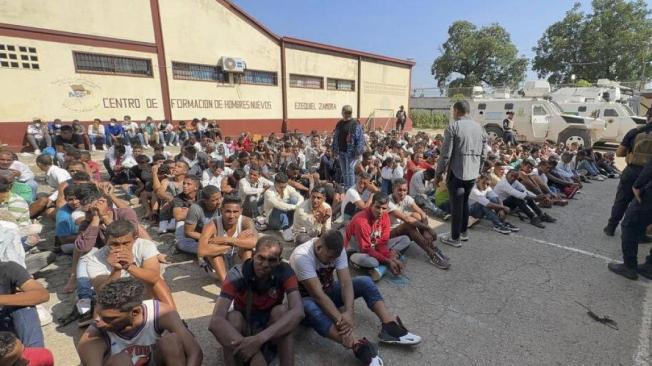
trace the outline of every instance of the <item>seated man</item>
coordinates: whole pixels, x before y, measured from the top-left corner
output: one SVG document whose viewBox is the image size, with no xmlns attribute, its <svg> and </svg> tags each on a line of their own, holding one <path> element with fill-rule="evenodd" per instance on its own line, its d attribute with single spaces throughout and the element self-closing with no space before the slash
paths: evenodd
<svg viewBox="0 0 652 366">
<path fill-rule="evenodd" d="M 488 218 L 493 224 L 493 230 L 502 234 L 508 234 L 519 231 L 519 229 L 505 220 L 506 215 L 510 212 L 509 207 L 505 206 L 491 188 L 491 177 L 485 173 L 478 178 L 469 196 L 469 215 L 477 219 Z"/>
<path fill-rule="evenodd" d="M 304 201 L 294 210 L 294 219 L 292 229 L 294 235 L 295 245 L 304 243 L 312 238 L 321 236 L 325 232 L 331 229 L 332 223 L 331 217 L 332 213 L 331 206 L 326 202 L 327 194 L 326 186 L 316 186 L 310 194 L 310 199 Z"/>
<path fill-rule="evenodd" d="M 136 227 L 129 220 L 116 220 L 106 226 L 106 236 L 107 244 L 98 250 L 91 253 L 87 263 L 87 273 L 95 290 L 99 290 L 109 283 L 123 277 L 132 277 L 142 282 L 156 299 L 174 308 L 174 302 L 169 288 L 161 276 L 159 259 L 158 258 L 159 252 L 154 242 L 136 236 Z M 93 216 L 93 221 L 99 221 L 99 216 Z"/>
<path fill-rule="evenodd" d="M 64 189 L 63 193 L 66 203 L 57 209 L 55 221 L 55 247 L 58 247 L 64 254 L 72 254 L 74 249 L 74 242 L 78 234 L 79 230 L 78 224 L 84 221 L 84 215 L 79 211 L 81 204 L 75 193 L 75 185 L 69 185 Z"/>
<path fill-rule="evenodd" d="M 530 220 L 531 225 L 541 228 L 546 228 L 542 222 L 547 222 L 554 223 L 556 220 L 540 210 L 534 199 L 536 195 L 525 188 L 518 180 L 519 173 L 518 170 L 513 169 L 508 171 L 499 183 L 495 186 L 494 191 L 498 197 L 505 205 L 511 209 L 519 208 Z"/>
<path fill-rule="evenodd" d="M 214 269 L 219 280 L 223 282 L 226 277 L 228 268 L 227 263 L 231 261 L 237 249 L 239 257 L 243 260 L 251 257 L 251 250 L 255 247 L 257 234 L 255 226 L 252 219 L 242 215 L 242 207 L 240 199 L 235 195 L 226 195 L 223 200 L 220 211 L 221 215 L 215 218 L 204 225 L 199 241 L 197 256 L 206 258 L 210 265 Z"/>
<path fill-rule="evenodd" d="M 390 239 L 397 238 L 405 235 L 409 237 L 411 241 L 416 242 L 426 253 L 430 262 L 437 267 L 441 269 L 448 269 L 450 266 L 449 260 L 436 245 L 437 236 L 435 230 L 428 225 L 428 218 L 424 211 L 418 206 L 413 198 L 408 195 L 408 184 L 405 179 L 399 178 L 392 182 L 393 193 L 389 198 L 388 210 L 391 224 Z"/>
<path fill-rule="evenodd" d="M 303 197 L 292 187 L 288 185 L 288 176 L 283 172 L 279 172 L 274 178 L 274 187 L 266 190 L 264 194 L 263 214 L 266 219 L 266 228 L 273 230 L 281 230 L 284 240 L 289 241 L 293 240 L 292 227 L 294 216 L 294 211 L 303 201 Z"/>
<path fill-rule="evenodd" d="M 185 325 L 174 308 L 168 304 L 154 300 L 144 300 L 144 287 L 141 282 L 130 278 L 122 278 L 108 284 L 99 290 L 96 298 L 98 319 L 93 325 L 86 330 L 79 341 L 78 352 L 82 364 L 88 366 L 117 365 L 148 365 L 153 364 L 170 366 L 187 365 L 200 366 L 203 359 L 203 353 L 197 341 Z"/>
<path fill-rule="evenodd" d="M 350 258 L 352 263 L 367 270 L 374 281 L 379 281 L 388 269 L 395 275 L 401 274 L 404 269 L 404 264 L 400 257 L 408 249 L 412 242 L 408 236 L 404 235 L 390 239 L 391 224 L 387 213 L 389 206 L 389 197 L 380 191 L 372 195 L 372 203 L 370 207 L 356 214 L 346 228 L 345 234 L 345 244 L 350 251 L 355 252 Z"/>
<path fill-rule="evenodd" d="M 345 194 L 341 204 L 341 221 L 347 224 L 356 213 L 370 207 L 373 194 L 380 191 L 375 185 L 371 183 L 371 176 L 367 173 L 364 172 L 357 175 L 356 184 L 348 189 Z"/>
<path fill-rule="evenodd" d="M 217 187 L 208 185 L 201 190 L 200 199 L 189 208 L 186 215 L 182 235 L 176 238 L 177 242 L 176 245 L 178 249 L 187 253 L 197 254 L 198 250 L 198 243 L 204 226 L 219 216 L 222 199 L 221 193 Z"/>
<path fill-rule="evenodd" d="M 409 195 L 414 198 L 417 205 L 431 215 L 444 220 L 448 220 L 451 215 L 437 206 L 432 202 L 431 198 L 435 191 L 432 185 L 435 175 L 435 169 L 431 168 L 428 169 L 416 171 L 409 182 Z M 439 191 L 439 187 L 437 187 L 437 191 Z"/>
<path fill-rule="evenodd" d="M 59 162 L 63 162 L 66 147 L 71 146 L 77 149 L 84 149 L 84 142 L 81 136 L 74 134 L 74 130 L 72 126 L 68 125 L 61 126 L 60 134 L 54 138 L 54 145 L 57 152 L 57 157 Z"/>
<path fill-rule="evenodd" d="M 528 190 L 537 195 L 536 201 L 544 208 L 550 208 L 553 204 L 561 206 L 567 205 L 568 201 L 562 199 L 550 190 L 547 184 L 542 181 L 538 173 L 534 168 L 534 163 L 529 159 L 522 162 L 519 174 L 519 182 Z"/>
<path fill-rule="evenodd" d="M 550 158 L 550 161 L 541 161 L 537 168 L 540 179 L 547 184 L 551 192 L 555 192 L 561 197 L 565 197 L 571 200 L 579 190 L 581 186 L 581 183 L 576 183 L 570 178 L 564 178 L 553 172 L 558 162 L 556 159 Z"/>
<path fill-rule="evenodd" d="M 185 220 L 189 211 L 193 204 L 196 204 L 198 193 L 200 186 L 199 178 L 193 175 L 188 175 L 183 179 L 182 192 L 173 198 L 172 205 L 172 215 L 176 223 L 176 229 L 175 234 L 177 243 L 185 237 Z"/>
<path fill-rule="evenodd" d="M 25 347 L 21 341 L 12 332 L 4 331 L 0 331 L 0 365 L 19 366 L 19 365 L 42 366 L 54 366 L 54 359 L 52 354 L 47 348 L 33 347 Z"/>
<path fill-rule="evenodd" d="M 39 155 L 41 152 L 41 150 L 52 146 L 52 140 L 50 135 L 47 130 L 47 128 L 40 119 L 35 119 L 32 123 L 28 124 L 26 134 L 26 138 L 34 150 L 35 155 Z"/>
<path fill-rule="evenodd" d="M 50 296 L 47 290 L 37 281 L 33 279 L 24 267 L 14 262 L 0 262 L 0 331 L 13 331 L 24 346 L 44 348 L 44 340 L 38 313 L 34 306 L 47 302 Z"/>
<path fill-rule="evenodd" d="M 46 210 L 48 215 L 54 215 L 54 204 L 58 196 L 58 190 L 60 185 L 70 180 L 71 176 L 68 171 L 55 165 L 54 164 L 52 157 L 43 154 L 36 157 L 36 164 L 41 171 L 45 173 L 46 178 L 46 182 L 54 191 L 50 196 L 37 198 L 30 207 L 30 213 L 32 218 L 38 217 L 40 215 Z"/>
<path fill-rule="evenodd" d="M 7 172 L 13 175 L 13 179 L 14 183 L 19 182 L 17 183 L 25 184 L 31 188 L 32 193 L 29 199 L 25 199 L 30 203 L 34 201 L 37 192 L 38 184 L 34 179 L 35 175 L 27 165 L 17 160 L 14 160 L 13 152 L 6 150 L 0 150 L 0 172 Z"/>
<path fill-rule="evenodd" d="M 273 186 L 272 182 L 265 178 L 260 176 L 261 170 L 257 165 L 250 165 L 248 175 L 240 180 L 238 186 L 238 192 L 243 203 L 244 215 L 253 218 L 257 218 L 260 213 L 260 206 L 264 205 L 263 195 L 265 191 Z M 264 224 L 263 220 L 261 219 L 261 224 Z"/>
<path fill-rule="evenodd" d="M 348 267 L 347 257 L 341 233 L 335 230 L 330 230 L 323 235 L 299 246 L 291 254 L 290 263 L 300 283 L 299 287 L 303 300 L 305 315 L 304 322 L 313 328 L 317 333 L 334 341 L 353 351 L 355 356 L 365 365 L 382 365 L 382 361 L 378 355 L 376 346 L 368 342 L 366 338 L 354 339 L 354 299 L 361 297 L 365 300 L 367 306 L 381 321 L 380 341 L 388 344 L 415 345 L 421 343 L 421 337 L 408 332 L 399 318 L 390 314 L 378 289 L 371 279 L 366 276 L 351 277 Z M 338 281 L 333 280 L 336 270 Z"/>
<path fill-rule="evenodd" d="M 268 365 L 272 360 L 275 352 L 268 347 L 270 343 L 277 346 L 281 365 L 294 365 L 294 350 L 292 333 L 304 316 L 303 304 L 298 289 L 297 279 L 289 264 L 283 262 L 281 257 L 283 245 L 276 239 L 268 235 L 257 240 L 254 257 L 231 269 L 224 283 L 215 307 L 209 328 L 217 340 L 222 345 L 224 361 L 227 366 L 233 366 L 247 361 L 250 365 Z M 287 304 L 282 303 L 287 295 Z M 233 310 L 229 310 L 233 303 Z"/>
</svg>

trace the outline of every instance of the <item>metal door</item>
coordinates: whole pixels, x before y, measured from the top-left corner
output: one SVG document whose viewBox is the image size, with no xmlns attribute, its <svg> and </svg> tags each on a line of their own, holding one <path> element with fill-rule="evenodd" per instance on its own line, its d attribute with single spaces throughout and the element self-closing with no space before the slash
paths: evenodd
<svg viewBox="0 0 652 366">
<path fill-rule="evenodd" d="M 536 139 L 545 139 L 547 135 L 551 119 L 551 116 L 544 106 L 541 104 L 533 104 L 531 116 L 533 135 Z"/>
</svg>

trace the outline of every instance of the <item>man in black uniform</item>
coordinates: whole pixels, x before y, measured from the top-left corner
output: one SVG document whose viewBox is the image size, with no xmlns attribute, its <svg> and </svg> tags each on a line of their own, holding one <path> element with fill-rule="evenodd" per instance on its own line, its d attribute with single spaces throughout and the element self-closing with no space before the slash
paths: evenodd
<svg viewBox="0 0 652 366">
<path fill-rule="evenodd" d="M 509 146 L 517 146 L 517 141 L 513 131 L 514 127 L 514 120 L 513 122 L 514 112 L 509 110 L 506 114 L 506 118 L 503 121 L 503 141 Z"/>
<path fill-rule="evenodd" d="M 632 129 L 626 134 L 616 152 L 616 156 L 621 157 L 626 157 L 627 167 L 623 170 L 612 209 L 608 224 L 603 230 L 606 235 L 610 236 L 614 236 L 615 231 L 629 204 L 634 197 L 632 186 L 646 164 L 652 156 L 652 107 L 646 112 L 647 123 L 643 126 Z"/>
<path fill-rule="evenodd" d="M 614 262 L 608 264 L 608 268 L 613 272 L 632 280 L 636 280 L 639 274 L 649 279 L 652 279 L 652 248 L 644 264 L 638 265 L 637 259 L 639 239 L 645 232 L 647 226 L 652 224 L 652 160 L 650 160 L 633 183 L 632 188 L 632 194 L 634 199 L 627 208 L 621 227 L 622 231 L 622 238 L 623 264 Z"/>
</svg>

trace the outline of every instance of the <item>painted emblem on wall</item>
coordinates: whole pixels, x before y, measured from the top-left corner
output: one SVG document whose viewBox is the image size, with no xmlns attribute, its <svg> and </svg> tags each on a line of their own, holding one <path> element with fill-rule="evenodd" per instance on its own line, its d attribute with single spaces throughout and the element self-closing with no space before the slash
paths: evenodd
<svg viewBox="0 0 652 366">
<path fill-rule="evenodd" d="M 63 79 L 53 82 L 53 84 L 59 86 L 63 95 L 62 106 L 67 109 L 76 112 L 86 112 L 95 110 L 99 108 L 101 104 L 101 100 L 98 97 L 100 86 L 88 80 L 76 78 L 71 78 L 67 79 Z"/>
</svg>

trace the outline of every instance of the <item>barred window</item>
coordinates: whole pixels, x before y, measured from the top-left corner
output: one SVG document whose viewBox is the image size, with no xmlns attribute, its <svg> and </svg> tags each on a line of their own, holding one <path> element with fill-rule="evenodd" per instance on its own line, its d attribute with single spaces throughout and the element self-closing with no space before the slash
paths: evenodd
<svg viewBox="0 0 652 366">
<path fill-rule="evenodd" d="M 290 74 L 290 84 L 289 82 L 290 87 L 302 88 L 319 89 L 323 89 L 323 77 L 310 76 L 302 75 Z"/>
<path fill-rule="evenodd" d="M 276 72 L 261 71 L 253 70 L 246 70 L 239 81 L 243 84 L 268 85 L 277 86 L 278 77 Z"/>
<path fill-rule="evenodd" d="M 38 61 L 38 56 L 35 48 L 33 47 L 20 46 L 4 44 L 0 44 L 0 68 L 7 68 L 24 69 L 39 70 L 40 68 Z"/>
<path fill-rule="evenodd" d="M 206 65 L 186 63 L 176 62 L 172 62 L 173 72 L 173 78 L 181 80 L 213 81 L 223 83 L 227 80 L 226 76 L 221 67 L 214 65 Z"/>
<path fill-rule="evenodd" d="M 328 90 L 333 90 L 354 91 L 355 89 L 355 81 L 351 80 L 340 79 L 328 78 L 327 81 L 327 86 Z"/>
<path fill-rule="evenodd" d="M 117 56 L 78 52 L 73 52 L 75 67 L 77 73 L 96 73 L 122 75 L 152 77 L 153 73 L 152 64 L 150 59 L 145 59 Z"/>
</svg>

